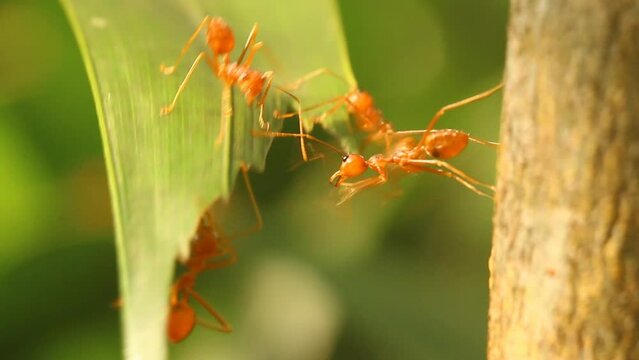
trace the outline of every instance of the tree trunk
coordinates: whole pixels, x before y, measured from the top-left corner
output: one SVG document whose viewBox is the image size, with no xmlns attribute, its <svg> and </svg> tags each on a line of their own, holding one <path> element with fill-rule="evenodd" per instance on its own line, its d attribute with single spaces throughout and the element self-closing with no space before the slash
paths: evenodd
<svg viewBox="0 0 639 360">
<path fill-rule="evenodd" d="M 488 359 L 639 359 L 639 0 L 512 0 L 509 25 L 500 159 L 493 246 L 491 258 Z"/>
</svg>

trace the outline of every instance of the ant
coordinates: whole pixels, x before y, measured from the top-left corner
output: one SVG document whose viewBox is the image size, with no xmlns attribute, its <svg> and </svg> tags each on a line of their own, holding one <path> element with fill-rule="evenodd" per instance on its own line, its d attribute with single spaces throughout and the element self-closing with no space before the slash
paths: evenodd
<svg viewBox="0 0 639 360">
<path fill-rule="evenodd" d="M 246 166 L 241 167 L 247 191 L 256 217 L 256 224 L 251 228 L 233 236 L 227 236 L 216 222 L 213 216 L 211 208 L 206 211 L 200 220 L 195 236 L 190 245 L 190 256 L 182 263 L 187 269 L 172 286 L 169 303 L 170 307 L 168 321 L 167 332 L 170 342 L 175 343 L 183 341 L 192 331 L 197 323 L 207 328 L 227 333 L 232 332 L 232 327 L 194 288 L 197 277 L 206 270 L 228 267 L 237 261 L 237 254 L 232 244 L 232 240 L 260 230 L 264 224 L 258 208 L 248 176 Z M 197 318 L 195 311 L 188 302 L 192 296 L 205 310 L 215 318 L 218 324 L 212 324 L 204 320 Z"/>
<path fill-rule="evenodd" d="M 354 117 L 356 126 L 362 131 L 370 134 L 364 141 L 360 148 L 360 152 L 371 142 L 384 139 L 387 151 L 391 148 L 390 135 L 394 133 L 392 125 L 384 117 L 382 112 L 375 104 L 372 96 L 367 92 L 355 87 L 345 94 L 322 102 L 300 110 L 304 112 L 316 109 L 333 103 L 333 106 L 318 116 L 315 121 L 321 123 L 328 117 L 345 105 L 348 113 Z M 301 84 L 321 75 L 325 74 L 330 75 L 339 79 L 346 83 L 345 79 L 330 70 L 326 68 L 320 68 L 303 76 L 294 82 L 285 87 L 290 90 L 297 89 Z M 285 119 L 297 115 L 297 113 L 287 113 L 283 114 L 275 113 L 276 118 Z"/>
<path fill-rule="evenodd" d="M 253 25 L 246 42 L 237 60 L 233 62 L 230 59 L 230 53 L 235 45 L 234 33 L 229 25 L 220 17 L 213 17 L 205 16 L 205 17 L 185 44 L 174 64 L 170 66 L 161 63 L 160 70 L 166 75 L 172 74 L 200 32 L 206 27 L 206 41 L 214 56 L 210 56 L 202 50 L 197 56 L 179 87 L 171 103 L 161 109 L 161 115 L 170 114 L 174 109 L 178 99 L 199 63 L 204 59 L 217 77 L 225 83 L 222 94 L 222 121 L 216 143 L 221 143 L 224 133 L 226 118 L 232 114 L 233 110 L 230 102 L 232 86 L 237 85 L 239 90 L 243 92 L 248 105 L 257 100 L 256 104 L 259 109 L 259 116 L 258 120 L 261 128 L 268 128 L 263 116 L 266 98 L 269 91 L 272 86 L 291 97 L 298 105 L 299 113 L 300 133 L 303 133 L 302 127 L 301 106 L 300 100 L 294 95 L 288 91 L 272 84 L 274 73 L 271 71 L 261 72 L 250 67 L 257 51 L 264 46 L 262 42 L 255 42 L 259 28 L 257 22 Z M 303 139 L 300 142 L 303 159 L 308 159 Z"/>
<path fill-rule="evenodd" d="M 342 162 L 339 169 L 330 177 L 329 182 L 336 187 L 343 186 L 342 197 L 338 205 L 344 203 L 362 190 L 385 183 L 388 178 L 388 168 L 390 164 L 407 173 L 429 172 L 453 179 L 479 195 L 492 198 L 492 195 L 481 190 L 479 185 L 493 192 L 495 187 L 478 181 L 444 160 L 457 156 L 465 149 L 469 141 L 484 145 L 497 147 L 497 143 L 476 139 L 461 131 L 452 129 L 433 130 L 434 126 L 445 112 L 485 98 L 493 94 L 503 87 L 501 83 L 496 86 L 481 93 L 443 107 L 433 117 L 425 130 L 411 131 L 394 131 L 391 136 L 402 136 L 386 154 L 378 154 L 371 156 L 368 160 L 358 153 L 347 154 L 331 145 L 321 141 L 322 144 L 327 145 L 342 156 Z M 266 132 L 257 135 L 276 137 L 298 137 L 303 136 L 310 140 L 317 141 L 319 140 L 307 134 L 273 133 Z M 377 176 L 351 183 L 344 181 L 360 176 L 368 169 L 375 171 Z M 413 134 L 423 134 L 420 140 L 416 144 Z"/>
</svg>

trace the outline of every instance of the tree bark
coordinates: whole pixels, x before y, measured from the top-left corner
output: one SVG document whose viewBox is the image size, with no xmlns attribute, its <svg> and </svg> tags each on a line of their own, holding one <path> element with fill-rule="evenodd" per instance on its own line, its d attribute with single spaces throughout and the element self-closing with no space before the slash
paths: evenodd
<svg viewBox="0 0 639 360">
<path fill-rule="evenodd" d="M 639 359 L 639 0 L 512 0 L 509 25 L 499 172 L 494 224 L 495 229 L 491 258 L 488 359 Z"/>
</svg>

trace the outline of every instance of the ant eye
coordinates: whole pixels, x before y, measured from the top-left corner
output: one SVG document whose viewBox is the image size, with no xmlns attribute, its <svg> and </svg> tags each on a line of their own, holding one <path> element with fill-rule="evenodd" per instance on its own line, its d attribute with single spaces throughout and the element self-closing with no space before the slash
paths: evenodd
<svg viewBox="0 0 639 360">
<path fill-rule="evenodd" d="M 342 157 L 342 161 L 344 162 L 348 160 L 349 156 L 350 155 L 345 155 Z"/>
</svg>

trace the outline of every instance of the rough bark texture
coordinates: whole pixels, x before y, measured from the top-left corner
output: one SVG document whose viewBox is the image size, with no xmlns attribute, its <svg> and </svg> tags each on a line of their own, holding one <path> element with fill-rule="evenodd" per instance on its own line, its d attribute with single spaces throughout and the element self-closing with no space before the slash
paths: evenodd
<svg viewBox="0 0 639 360">
<path fill-rule="evenodd" d="M 500 161 L 493 246 L 491 262 L 488 359 L 639 359 L 639 0 L 512 0 L 509 27 Z"/>
</svg>

